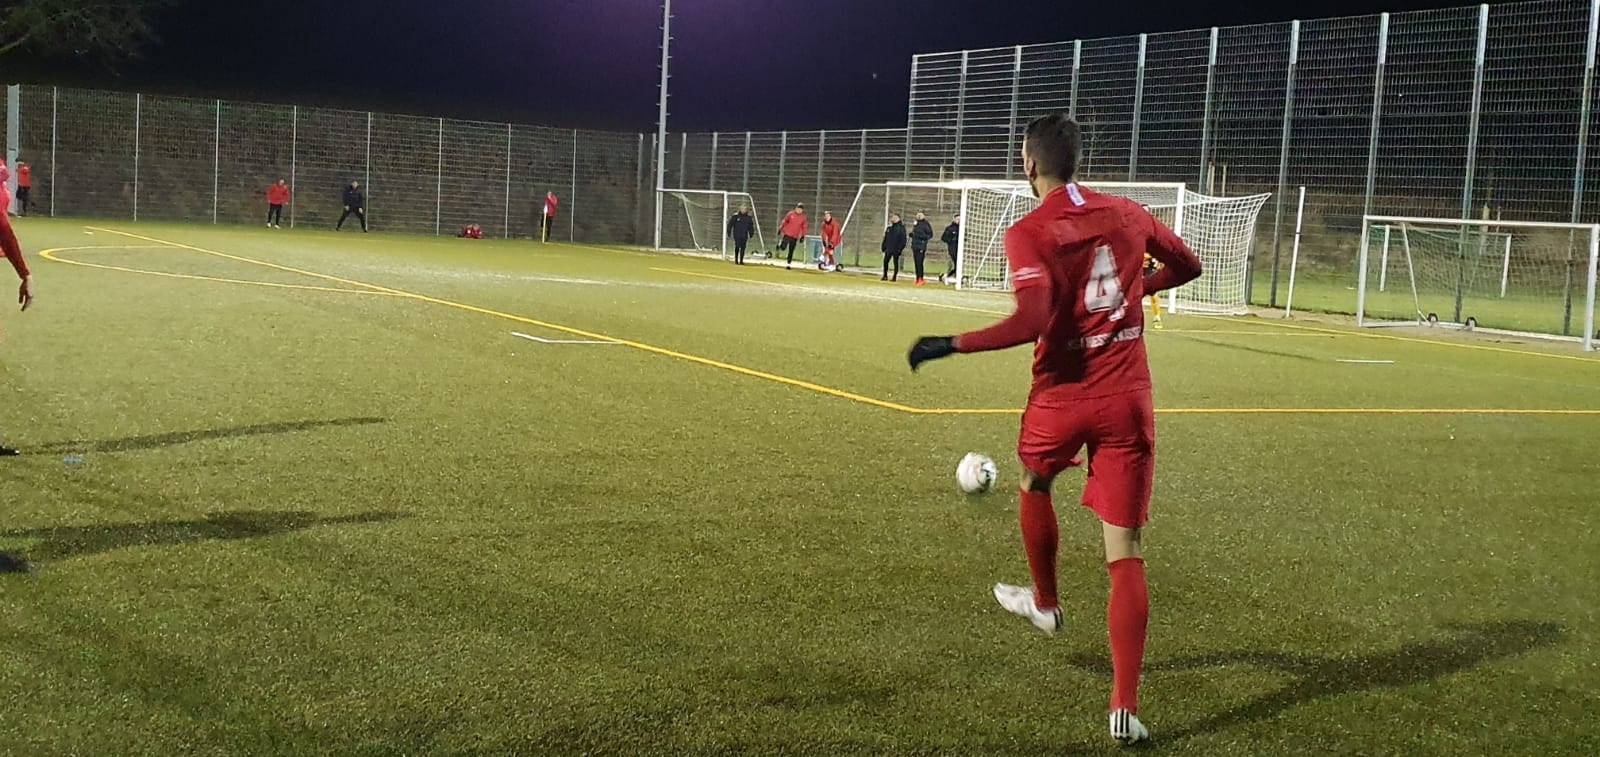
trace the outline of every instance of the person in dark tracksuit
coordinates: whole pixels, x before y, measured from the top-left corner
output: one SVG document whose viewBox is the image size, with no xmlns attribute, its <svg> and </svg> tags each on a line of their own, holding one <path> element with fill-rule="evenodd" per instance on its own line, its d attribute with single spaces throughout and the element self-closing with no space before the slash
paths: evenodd
<svg viewBox="0 0 1600 757">
<path fill-rule="evenodd" d="M 739 265 L 743 265 L 749 239 L 754 232 L 755 223 L 746 206 L 741 206 L 738 212 L 729 219 L 726 230 L 729 237 L 733 238 L 734 246 L 734 262 Z"/>
<path fill-rule="evenodd" d="M 911 231 L 911 247 L 913 256 L 916 286 L 923 286 L 925 282 L 925 262 L 928 246 L 934 236 L 933 228 L 922 211 L 918 211 L 917 219 Z"/>
<path fill-rule="evenodd" d="M 361 190 L 359 181 L 353 181 L 345 189 L 343 195 L 343 212 L 336 226 L 336 230 L 341 230 L 344 222 L 353 214 L 359 218 L 363 233 L 368 231 L 367 222 L 364 211 L 364 196 Z"/>
<path fill-rule="evenodd" d="M 941 240 L 947 247 L 949 258 L 948 271 L 940 277 L 940 283 L 947 283 L 947 279 L 953 282 L 957 273 L 957 261 L 959 253 L 960 237 L 960 219 L 959 215 L 952 216 L 952 222 L 946 227 L 941 236 Z"/>
<path fill-rule="evenodd" d="M 890 223 L 886 228 L 881 246 L 881 250 L 884 256 L 882 281 L 896 281 L 900 270 L 900 261 L 907 244 L 907 230 L 898 214 L 891 214 Z M 891 278 L 890 269 L 891 260 L 893 264 L 893 278 Z"/>
</svg>

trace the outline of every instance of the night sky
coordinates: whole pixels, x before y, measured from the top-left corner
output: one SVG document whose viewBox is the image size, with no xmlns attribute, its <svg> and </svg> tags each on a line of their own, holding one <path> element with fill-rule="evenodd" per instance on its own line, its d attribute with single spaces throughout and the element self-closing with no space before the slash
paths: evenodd
<svg viewBox="0 0 1600 757">
<path fill-rule="evenodd" d="M 9 78 L 33 82 L 498 120 L 634 131 L 653 130 L 656 117 L 660 0 L 276 0 L 187 0 L 157 21 L 162 41 L 118 70 L 10 56 L 3 60 Z M 1064 0 L 742 0 L 675 0 L 671 128 L 675 131 L 897 127 L 905 125 L 911 56 L 916 53 L 1254 23 L 1464 5 L 1458 0 L 1305 0 L 1295 3 L 1161 3 L 1144 0 L 1090 4 Z"/>
</svg>

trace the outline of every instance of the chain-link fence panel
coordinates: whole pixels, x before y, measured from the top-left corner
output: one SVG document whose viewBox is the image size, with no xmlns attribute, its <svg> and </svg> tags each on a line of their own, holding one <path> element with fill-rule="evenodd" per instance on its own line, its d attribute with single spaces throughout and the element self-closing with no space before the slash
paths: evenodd
<svg viewBox="0 0 1600 757">
<path fill-rule="evenodd" d="M 1143 85 L 1137 177 L 1140 181 L 1183 182 L 1198 189 L 1202 143 L 1206 140 L 1207 88 L 1212 31 L 1202 31 L 1149 35 Z"/>
<path fill-rule="evenodd" d="M 295 165 L 294 193 L 291 218 L 294 226 L 332 229 L 344 213 L 343 190 L 353 182 L 360 182 L 364 193 L 368 191 L 371 115 L 364 112 L 311 108 L 298 108 L 292 137 Z"/>
<path fill-rule="evenodd" d="M 573 158 L 572 131 L 534 126 L 514 126 L 513 133 L 511 216 L 513 237 L 541 239 L 541 221 L 546 193 L 555 193 L 559 204 L 557 216 L 550 229 L 550 239 L 567 241 L 570 229 L 564 223 L 570 198 L 566 196 L 572 184 Z"/>
<path fill-rule="evenodd" d="M 216 203 L 218 101 L 159 96 L 143 96 L 140 110 L 138 215 L 140 219 L 194 222 L 214 222 Z"/>
<path fill-rule="evenodd" d="M 18 211 L 30 214 L 53 215 L 56 170 L 55 135 L 54 124 L 56 120 L 56 89 L 52 87 L 22 86 L 19 93 L 18 144 L 18 161 L 27 163 L 31 167 L 32 187 L 26 208 L 19 207 Z"/>
<path fill-rule="evenodd" d="M 281 179 L 291 188 L 290 202 L 284 209 L 281 225 L 288 225 L 297 199 L 295 152 L 295 109 L 291 106 L 281 106 L 223 102 L 220 120 L 218 174 L 218 223 L 266 224 L 268 187 Z"/>
<path fill-rule="evenodd" d="M 429 234 L 436 233 L 439 207 L 439 150 L 442 134 L 442 123 L 439 119 L 387 114 L 373 114 L 371 180 L 367 194 L 368 223 L 381 230 Z"/>
<path fill-rule="evenodd" d="M 499 238 L 509 235 L 508 219 L 509 171 L 511 153 L 510 134 L 507 125 L 483 122 L 446 120 L 443 125 L 442 168 L 439 185 L 440 228 L 443 235 L 457 235 L 465 225 L 475 224 L 481 227 L 486 238 Z"/>
<path fill-rule="evenodd" d="M 639 172 L 636 135 L 606 132 L 574 131 L 577 152 L 576 182 L 569 205 L 569 220 L 575 225 L 568 230 L 577 242 L 614 244 L 630 241 L 634 234 L 633 218 L 638 214 L 639 198 L 634 188 Z"/>
<path fill-rule="evenodd" d="M 139 96 L 132 94 L 87 90 L 63 90 L 57 98 L 56 159 L 54 198 L 58 214 L 111 219 L 130 219 L 134 217 L 137 192 L 137 161 Z"/>
</svg>

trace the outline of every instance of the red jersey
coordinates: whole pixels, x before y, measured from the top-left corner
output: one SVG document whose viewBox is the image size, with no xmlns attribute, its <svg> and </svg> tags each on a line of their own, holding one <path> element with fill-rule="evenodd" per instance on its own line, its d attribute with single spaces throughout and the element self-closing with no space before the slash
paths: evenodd
<svg viewBox="0 0 1600 757">
<path fill-rule="evenodd" d="M 559 202 L 555 195 L 552 193 L 547 195 L 544 205 L 543 214 L 545 217 L 553 219 L 557 214 L 559 206 Z"/>
<path fill-rule="evenodd" d="M 290 198 L 290 191 L 287 185 L 272 184 L 267 191 L 267 200 L 270 205 L 282 205 L 287 204 Z"/>
<path fill-rule="evenodd" d="M 1024 303 L 1039 303 L 1032 396 L 1060 400 L 1084 399 L 1149 390 L 1151 382 L 1143 336 L 1144 314 L 1139 304 L 1147 292 L 1175 287 L 1200 276 L 1202 265 L 1184 241 L 1133 200 L 1097 193 L 1074 183 L 1053 190 L 1036 209 L 1014 224 L 1005 234 L 1005 247 L 1021 316 Z M 1007 329 L 1010 319 L 993 328 L 962 337 L 962 351 L 979 351 L 1017 344 Z M 1142 270 L 1146 253 L 1166 266 L 1147 281 Z"/>
<path fill-rule="evenodd" d="M 19 188 L 31 188 L 31 166 L 24 163 L 18 166 L 17 176 Z"/>
<path fill-rule="evenodd" d="M 841 223 L 835 218 L 824 222 L 821 230 L 822 241 L 825 247 L 832 248 L 838 247 L 841 241 Z"/>
<path fill-rule="evenodd" d="M 798 210 L 788 212 L 783 220 L 780 229 L 780 234 L 785 237 L 790 237 L 796 239 L 801 239 L 805 237 L 809 227 L 808 221 L 804 213 Z"/>
</svg>

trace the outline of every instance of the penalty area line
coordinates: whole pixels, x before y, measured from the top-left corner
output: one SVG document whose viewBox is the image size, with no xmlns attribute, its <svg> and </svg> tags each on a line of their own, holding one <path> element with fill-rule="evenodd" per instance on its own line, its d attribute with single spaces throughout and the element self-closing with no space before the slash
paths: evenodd
<svg viewBox="0 0 1600 757">
<path fill-rule="evenodd" d="M 601 345 L 616 346 L 621 344 L 615 341 L 599 340 L 583 340 L 551 339 L 543 338 L 519 332 L 511 332 L 512 336 L 543 344 L 560 345 Z"/>
</svg>

